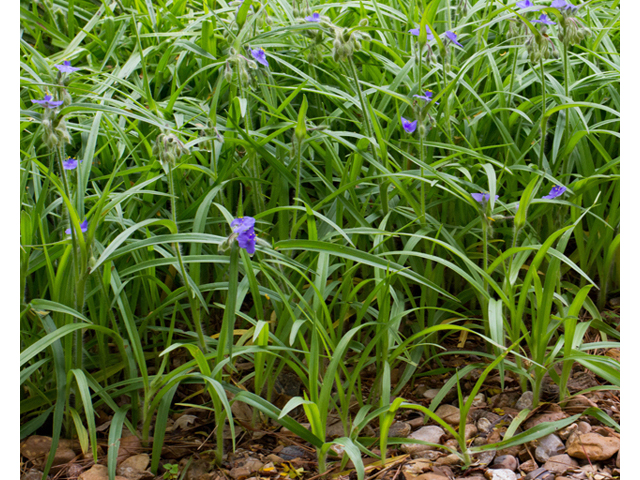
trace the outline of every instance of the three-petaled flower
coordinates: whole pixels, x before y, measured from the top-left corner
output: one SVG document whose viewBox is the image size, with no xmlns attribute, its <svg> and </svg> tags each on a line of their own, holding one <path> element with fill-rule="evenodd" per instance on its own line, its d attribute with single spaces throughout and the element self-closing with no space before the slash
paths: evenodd
<svg viewBox="0 0 640 480">
<path fill-rule="evenodd" d="M 472 198 L 478 202 L 483 204 L 490 200 L 490 194 L 486 192 L 482 193 L 471 193 Z M 494 195 L 494 201 L 498 199 L 499 197 L 498 195 Z"/>
<path fill-rule="evenodd" d="M 516 3 L 516 6 L 522 9 L 531 7 L 533 6 L 533 2 L 530 0 L 523 0 Z"/>
<path fill-rule="evenodd" d="M 414 95 L 414 97 L 424 100 L 427 102 L 431 102 L 432 101 L 433 93 L 431 90 L 426 90 L 424 94 L 425 95 Z M 436 105 L 440 104 L 438 103 L 440 102 L 435 102 Z"/>
<path fill-rule="evenodd" d="M 425 27 L 427 35 L 427 40 L 431 40 L 434 39 L 434 35 L 432 33 L 430 29 L 426 24 Z M 415 36 L 419 36 L 420 34 L 420 29 L 418 26 L 417 28 L 411 29 L 408 32 Z"/>
<path fill-rule="evenodd" d="M 416 130 L 417 124 L 417 120 L 416 120 L 412 122 L 407 119 L 403 117 L 401 117 L 402 126 L 407 133 L 412 133 Z"/>
<path fill-rule="evenodd" d="M 45 95 L 44 99 L 40 100 L 36 100 L 32 99 L 31 101 L 36 104 L 38 104 L 46 108 L 53 109 L 57 108 L 58 107 L 63 104 L 63 101 L 54 101 L 52 96 L 50 95 Z"/>
<path fill-rule="evenodd" d="M 240 217 L 232 220 L 231 226 L 234 233 L 238 235 L 237 238 L 239 247 L 245 249 L 250 255 L 255 253 L 256 236 L 254 231 L 255 219 L 252 217 Z"/>
<path fill-rule="evenodd" d="M 252 55 L 257 62 L 267 67 L 269 66 L 268 62 L 266 58 L 266 53 L 264 49 L 262 48 L 258 48 L 260 49 L 252 49 L 251 52 Z"/>
<path fill-rule="evenodd" d="M 54 65 L 54 67 L 58 69 L 61 73 L 71 73 L 75 71 L 79 70 L 79 68 L 71 66 L 70 61 L 66 60 L 60 65 Z"/>
<path fill-rule="evenodd" d="M 309 22 L 315 22 L 317 23 L 321 21 L 321 16 L 319 12 L 318 11 L 314 11 L 310 16 L 305 17 L 305 20 Z"/>
<path fill-rule="evenodd" d="M 538 20 L 532 20 L 532 23 L 540 23 L 546 25 L 554 25 L 557 23 L 552 21 L 551 21 L 547 14 L 544 13 L 543 12 Z"/>
<path fill-rule="evenodd" d="M 85 219 L 80 225 L 81 229 L 81 232 L 85 233 L 88 229 L 88 220 Z M 71 233 L 71 228 L 67 229 L 66 228 L 65 233 L 68 235 L 72 234 Z"/>
<path fill-rule="evenodd" d="M 554 0 L 551 5 L 551 8 L 563 9 L 570 10 L 576 10 L 578 7 L 575 6 L 565 0 Z"/>
<path fill-rule="evenodd" d="M 70 157 L 68 158 L 62 162 L 62 165 L 65 170 L 72 170 L 76 168 L 82 160 L 79 161 L 74 158 Z"/>
<path fill-rule="evenodd" d="M 553 199 L 558 197 L 564 193 L 567 189 L 566 187 L 558 185 L 555 186 L 554 185 L 549 193 L 549 194 L 542 197 L 544 199 Z"/>
<path fill-rule="evenodd" d="M 457 41 L 457 35 L 455 32 L 449 31 L 445 31 L 445 33 L 444 35 L 453 43 L 461 47 L 463 47 L 463 45 Z"/>
</svg>

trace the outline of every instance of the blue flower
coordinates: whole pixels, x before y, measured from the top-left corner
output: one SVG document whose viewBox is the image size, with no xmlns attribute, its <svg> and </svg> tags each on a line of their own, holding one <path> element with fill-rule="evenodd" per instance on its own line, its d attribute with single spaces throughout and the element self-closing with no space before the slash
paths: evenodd
<svg viewBox="0 0 640 480">
<path fill-rule="evenodd" d="M 31 100 L 32 102 L 40 105 L 46 108 L 53 109 L 57 108 L 58 107 L 63 104 L 63 101 L 53 101 L 53 97 L 50 95 L 45 95 L 44 99 L 42 100 Z"/>
<path fill-rule="evenodd" d="M 535 23 L 539 23 L 547 25 L 554 25 L 557 23 L 552 21 L 551 21 L 547 15 L 548 14 L 542 13 L 539 19 L 537 20 L 533 20 L 530 22 Z"/>
<path fill-rule="evenodd" d="M 485 192 L 486 193 L 472 193 L 471 195 L 473 199 L 480 203 L 485 203 L 490 200 L 490 194 Z M 499 197 L 498 195 L 494 195 L 494 201 L 498 199 Z"/>
<path fill-rule="evenodd" d="M 88 222 L 86 219 L 80 224 L 81 230 L 81 232 L 85 233 L 88 229 Z M 68 235 L 72 234 L 71 233 L 71 228 L 67 229 L 66 228 L 65 233 Z"/>
<path fill-rule="evenodd" d="M 433 92 L 429 90 L 426 90 L 423 96 L 419 95 L 414 95 L 414 97 L 424 100 L 427 102 L 432 102 Z M 440 102 L 435 102 L 436 105 L 440 104 L 438 103 Z"/>
<path fill-rule="evenodd" d="M 533 6 L 533 2 L 530 0 L 523 0 L 516 3 L 516 6 L 522 9 L 526 8 L 531 7 Z"/>
<path fill-rule="evenodd" d="M 445 34 L 446 37 L 453 43 L 461 47 L 463 47 L 463 45 L 458 42 L 457 39 L 457 34 L 454 32 L 450 31 L 446 31 Z"/>
<path fill-rule="evenodd" d="M 552 188 L 548 195 L 541 197 L 544 199 L 553 199 L 558 197 L 562 195 L 567 189 L 566 187 L 557 185 L 553 187 Z"/>
<path fill-rule="evenodd" d="M 54 67 L 58 69 L 60 72 L 65 73 L 71 73 L 75 71 L 79 70 L 79 68 L 73 67 L 71 66 L 70 61 L 66 60 L 60 65 L 54 65 Z"/>
<path fill-rule="evenodd" d="M 408 120 L 403 117 L 401 117 L 402 126 L 407 133 L 412 133 L 416 130 L 417 124 L 417 120 L 416 120 L 412 122 Z"/>
<path fill-rule="evenodd" d="M 321 16 L 319 12 L 318 11 L 314 11 L 310 16 L 305 17 L 305 20 L 309 22 L 316 22 L 316 23 L 321 21 Z"/>
<path fill-rule="evenodd" d="M 66 170 L 74 170 L 79 164 L 82 160 L 79 161 L 71 157 L 68 158 L 62 162 L 63 168 Z"/>
<path fill-rule="evenodd" d="M 250 255 L 255 253 L 256 236 L 254 231 L 255 219 L 252 217 L 240 217 L 232 220 L 231 226 L 234 233 L 238 234 L 237 238 L 239 247 L 245 249 Z"/>
<path fill-rule="evenodd" d="M 426 24 L 425 27 L 427 34 L 427 40 L 431 40 L 434 39 L 434 35 L 432 33 L 430 29 Z M 420 32 L 419 25 L 417 28 L 411 29 L 408 32 L 415 36 L 419 36 Z"/>
<path fill-rule="evenodd" d="M 251 52 L 252 55 L 257 62 L 267 67 L 269 66 L 268 62 L 266 58 L 266 53 L 264 49 L 262 48 L 258 48 L 260 49 L 252 49 Z"/>
</svg>

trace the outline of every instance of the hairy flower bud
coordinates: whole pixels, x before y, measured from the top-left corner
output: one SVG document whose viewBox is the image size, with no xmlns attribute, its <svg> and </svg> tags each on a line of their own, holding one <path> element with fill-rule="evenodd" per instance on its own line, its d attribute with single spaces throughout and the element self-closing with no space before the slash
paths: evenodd
<svg viewBox="0 0 640 480">
<path fill-rule="evenodd" d="M 164 134 L 162 133 L 157 136 L 155 144 L 152 150 L 152 154 L 158 157 L 158 160 L 162 163 L 172 164 L 183 155 L 188 154 L 189 150 L 184 145 L 174 134 Z"/>
</svg>

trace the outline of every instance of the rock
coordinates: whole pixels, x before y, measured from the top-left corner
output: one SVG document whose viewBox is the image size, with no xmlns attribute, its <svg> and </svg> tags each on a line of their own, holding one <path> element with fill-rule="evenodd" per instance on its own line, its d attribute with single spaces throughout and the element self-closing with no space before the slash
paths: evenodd
<svg viewBox="0 0 640 480">
<path fill-rule="evenodd" d="M 121 463 L 120 468 L 127 468 L 127 467 L 140 472 L 144 471 L 148 467 L 150 460 L 148 454 L 138 454 L 140 455 L 135 455 L 128 458 Z M 118 469 L 118 474 L 120 469 Z"/>
<path fill-rule="evenodd" d="M 436 464 L 441 465 L 448 465 L 452 466 L 454 465 L 458 465 L 461 463 L 461 459 L 456 455 L 455 454 L 451 454 L 440 458 L 436 460 Z M 35 480 L 39 480 L 41 479 L 37 479 Z"/>
<path fill-rule="evenodd" d="M 441 427 L 435 426 L 425 426 L 410 434 L 408 438 L 419 440 L 435 444 L 439 444 L 445 433 Z M 417 456 L 422 452 L 433 450 L 435 447 L 419 444 L 412 444 L 408 443 L 401 445 L 401 450 L 413 456 Z"/>
<path fill-rule="evenodd" d="M 201 458 L 192 463 L 187 472 L 187 480 L 198 480 L 202 477 L 206 477 L 212 468 L 212 465 L 210 461 Z"/>
<path fill-rule="evenodd" d="M 283 458 L 275 454 L 270 454 L 264 458 L 269 462 L 276 463 L 281 463 L 285 461 Z"/>
<path fill-rule="evenodd" d="M 478 393 L 474 398 L 472 402 L 472 407 L 479 407 L 486 406 L 485 401 L 485 395 L 482 393 Z M 465 396 L 467 397 L 464 397 L 463 401 L 465 405 L 469 398 L 469 396 Z"/>
<path fill-rule="evenodd" d="M 522 480 L 555 480 L 555 476 L 552 472 L 547 472 L 544 468 L 539 468 L 527 474 Z"/>
<path fill-rule="evenodd" d="M 411 432 L 411 427 L 408 423 L 402 422 L 395 422 L 390 426 L 388 437 L 395 437 L 406 438 Z"/>
<path fill-rule="evenodd" d="M 566 454 L 551 456 L 549 459 L 543 466 L 546 470 L 560 475 L 563 474 L 570 469 L 578 466 L 578 462 Z"/>
<path fill-rule="evenodd" d="M 341 422 L 337 422 L 332 425 L 328 426 L 326 432 L 326 436 L 330 438 L 335 437 L 340 437 L 345 436 L 344 429 L 344 428 Z"/>
<path fill-rule="evenodd" d="M 616 462 L 615 464 L 616 468 L 620 468 L 620 451 L 619 451 L 616 457 Z"/>
<path fill-rule="evenodd" d="M 496 457 L 493 462 L 492 468 L 497 469 L 505 469 L 510 470 L 515 472 L 518 467 L 519 462 L 514 456 L 510 455 L 501 455 L 503 456 Z"/>
<path fill-rule="evenodd" d="M 535 416 L 527 421 L 523 426 L 524 430 L 528 430 L 539 424 L 543 423 L 547 423 L 556 421 L 561 420 L 569 416 L 565 413 L 561 411 L 557 412 L 550 412 Z"/>
<path fill-rule="evenodd" d="M 578 428 L 577 424 L 574 423 L 559 431 L 558 435 L 561 440 L 566 441 Z"/>
<path fill-rule="evenodd" d="M 465 437 L 467 440 L 477 435 L 478 434 L 478 430 L 476 426 L 472 423 L 468 423 L 465 427 Z"/>
<path fill-rule="evenodd" d="M 441 389 L 428 389 L 423 393 L 423 397 L 430 402 L 439 394 Z M 449 402 L 454 400 L 457 398 L 456 394 L 455 389 L 451 389 L 445 396 L 443 400 L 445 402 Z"/>
<path fill-rule="evenodd" d="M 494 396 L 489 399 L 489 405 L 493 408 L 504 408 L 506 407 L 513 408 L 520 397 L 516 392 L 512 392 L 508 393 L 503 392 Z"/>
<path fill-rule="evenodd" d="M 513 447 L 509 447 L 502 449 L 501 449 L 496 452 L 497 456 L 505 456 L 509 455 L 513 456 L 517 458 L 521 449 L 521 446 L 511 446 Z"/>
<path fill-rule="evenodd" d="M 20 454 L 33 462 L 34 466 L 39 467 L 44 467 L 51 449 L 52 441 L 51 437 L 34 435 L 29 437 L 20 443 Z M 71 462 L 77 456 L 72 447 L 74 442 L 60 438 L 54 457 L 52 466 L 57 466 Z"/>
<path fill-rule="evenodd" d="M 487 437 L 486 440 L 486 444 L 492 444 L 500 442 L 502 439 L 499 431 L 494 429 L 491 432 Z"/>
<path fill-rule="evenodd" d="M 431 472 L 430 472 L 423 474 L 416 477 L 416 480 L 448 480 L 450 479 L 446 476 Z"/>
<path fill-rule="evenodd" d="M 520 410 L 522 410 L 526 408 L 530 409 L 532 407 L 533 403 L 533 392 L 531 391 L 526 391 L 528 392 L 524 392 L 518 400 L 515 405 L 515 409 Z"/>
<path fill-rule="evenodd" d="M 108 480 L 108 468 L 105 466 L 97 464 L 94 464 L 90 469 L 84 472 L 79 476 L 78 480 Z"/>
<path fill-rule="evenodd" d="M 481 452 L 475 456 L 475 463 L 482 467 L 486 467 L 487 466 L 492 462 L 495 457 L 495 450 L 490 451 Z"/>
<path fill-rule="evenodd" d="M 20 480 L 41 480 L 42 478 L 43 472 L 32 467 L 29 471 L 22 475 Z M 48 479 L 52 478 L 49 476 L 47 476 L 47 480 Z"/>
<path fill-rule="evenodd" d="M 549 460 L 549 458 L 564 453 L 565 447 L 559 437 L 554 434 L 550 434 L 539 439 L 539 444 L 535 450 L 535 457 L 539 462 L 543 463 Z"/>
<path fill-rule="evenodd" d="M 490 480 L 517 480 L 516 474 L 512 471 L 508 469 L 500 469 L 492 470 L 494 469 L 489 469 L 485 471 L 485 477 Z"/>
<path fill-rule="evenodd" d="M 493 428 L 492 423 L 489 419 L 483 417 L 478 420 L 476 424 L 477 426 L 478 431 L 485 433 L 489 433 Z"/>
<path fill-rule="evenodd" d="M 592 427 L 589 423 L 582 421 L 581 421 L 577 423 L 578 431 L 581 433 L 587 433 L 591 432 L 592 428 Z"/>
<path fill-rule="evenodd" d="M 131 435 L 131 436 L 122 437 L 120 440 L 120 446 L 118 450 L 117 461 L 119 463 L 123 461 L 130 456 L 135 455 L 142 453 L 142 447 L 139 438 L 135 436 Z"/>
<path fill-rule="evenodd" d="M 460 422 L 460 412 L 459 408 L 446 404 L 442 405 L 436 410 L 435 415 L 441 418 L 442 420 L 451 425 L 458 425 Z"/>
<path fill-rule="evenodd" d="M 592 461 L 597 461 L 609 459 L 620 450 L 620 440 L 616 437 L 605 437 L 596 433 L 586 433 L 578 435 L 572 435 L 567 442 L 567 454 L 575 458 L 584 459 L 588 458 Z"/>
<path fill-rule="evenodd" d="M 538 469 L 538 466 L 536 462 L 532 459 L 530 459 L 525 462 L 521 463 L 519 469 L 520 471 L 525 473 L 526 474 L 534 471 Z"/>
<path fill-rule="evenodd" d="M 418 417 L 410 419 L 405 422 L 406 423 L 412 427 L 410 428 L 419 428 L 423 426 L 425 422 L 424 420 L 424 416 L 420 416 L 422 417 Z"/>
<path fill-rule="evenodd" d="M 295 446 L 287 446 L 282 449 L 277 455 L 286 461 L 291 460 L 295 458 L 303 458 L 306 454 L 305 450 L 299 447 Z"/>
</svg>

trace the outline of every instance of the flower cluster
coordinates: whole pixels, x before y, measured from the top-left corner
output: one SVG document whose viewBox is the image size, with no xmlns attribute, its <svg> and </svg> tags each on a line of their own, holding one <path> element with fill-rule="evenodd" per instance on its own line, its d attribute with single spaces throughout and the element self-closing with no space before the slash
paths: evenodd
<svg viewBox="0 0 640 480">
<path fill-rule="evenodd" d="M 355 51 L 358 51 L 362 48 L 361 41 L 371 41 L 371 36 L 363 31 L 348 28 L 344 28 L 333 26 L 334 40 L 332 54 L 335 61 L 348 61 L 352 56 Z M 364 19 L 360 21 L 359 26 L 364 26 L 368 25 L 368 21 Z"/>
<path fill-rule="evenodd" d="M 240 217 L 234 219 L 231 224 L 232 230 L 237 239 L 239 247 L 244 249 L 251 255 L 255 253 L 256 235 L 254 230 L 255 220 L 253 217 Z"/>
<path fill-rule="evenodd" d="M 172 164 L 183 155 L 187 154 L 190 152 L 179 139 L 176 135 L 162 133 L 157 136 L 155 144 L 152 150 L 152 154 L 156 156 L 161 163 L 168 164 Z"/>
</svg>

